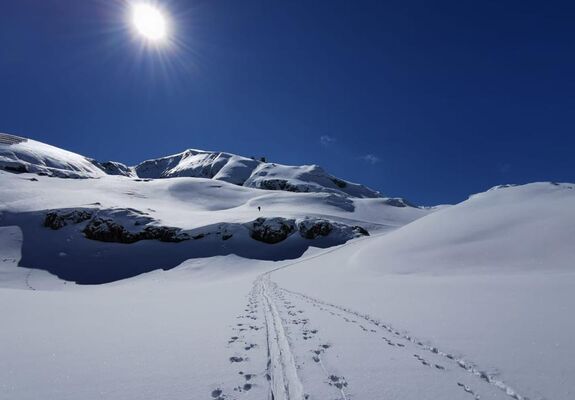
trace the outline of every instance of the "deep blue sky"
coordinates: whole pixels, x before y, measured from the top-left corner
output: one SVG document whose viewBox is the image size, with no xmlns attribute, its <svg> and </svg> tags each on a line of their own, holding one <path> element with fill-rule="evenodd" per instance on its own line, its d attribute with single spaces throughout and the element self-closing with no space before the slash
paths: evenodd
<svg viewBox="0 0 575 400">
<path fill-rule="evenodd" d="M 102 160 L 112 159 L 130 164 L 192 148 L 228 151 L 244 155 L 267 156 L 269 160 L 289 164 L 318 163 L 336 175 L 421 204 L 454 203 L 497 184 L 546 180 L 575 181 L 575 6 L 573 2 L 503 0 L 483 1 L 217 0 L 171 0 L 159 1 L 173 15 L 176 44 L 165 50 L 144 50 L 127 25 L 124 0 L 0 0 L 0 131 L 23 135 Z"/>
</svg>

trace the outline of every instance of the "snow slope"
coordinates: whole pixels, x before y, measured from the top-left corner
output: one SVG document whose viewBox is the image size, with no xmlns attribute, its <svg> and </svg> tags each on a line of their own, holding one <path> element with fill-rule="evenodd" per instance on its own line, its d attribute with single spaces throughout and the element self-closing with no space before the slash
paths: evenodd
<svg viewBox="0 0 575 400">
<path fill-rule="evenodd" d="M 89 177 L 94 178 L 106 175 L 102 170 L 95 165 L 93 161 L 77 154 L 33 140 L 12 135 L 4 134 L 0 134 L 0 169 L 16 172 L 27 172 L 60 177 L 81 178 Z"/>
<path fill-rule="evenodd" d="M 220 167 L 213 176 L 152 179 L 110 174 L 95 166 L 94 179 L 59 179 L 59 171 L 71 171 L 58 152 L 50 165 L 45 152 L 33 159 L 31 173 L 42 166 L 49 176 L 0 171 L 0 399 L 202 399 L 223 400 L 384 399 L 411 400 L 460 399 L 571 400 L 575 395 L 575 345 L 575 323 L 570 317 L 575 300 L 575 190 L 572 184 L 541 183 L 490 190 L 457 205 L 431 209 L 412 208 L 398 199 L 370 198 L 321 189 L 307 192 L 260 190 L 255 182 L 266 165 L 258 164 L 241 187 L 232 177 L 248 176 L 241 160 L 198 153 L 188 166 L 180 159 L 170 165 L 187 173 L 199 165 Z M 129 244 L 88 239 L 86 229 L 97 218 L 109 219 L 127 227 Z M 195 239 L 179 241 L 139 240 L 148 227 L 172 229 Z M 254 239 L 253 230 L 259 218 L 286 238 L 272 245 Z M 315 167 L 278 167 L 278 175 L 311 184 Z M 371 236 L 341 236 L 355 225 L 367 229 Z M 20 142 L 1 147 L 9 160 L 33 150 L 6 153 Z M 117 229 L 104 238 L 116 238 L 127 234 Z M 83 160 L 70 156 L 75 170 Z M 98 285 L 77 285 L 73 280 L 89 283 L 110 282 Z"/>
<path fill-rule="evenodd" d="M 309 247 L 327 247 L 343 243 L 361 232 L 352 228 L 358 226 L 370 232 L 391 229 L 427 214 L 432 210 L 392 205 L 385 199 L 362 199 L 327 193 L 302 193 L 266 191 L 200 178 L 176 178 L 151 180 L 105 175 L 96 180 L 81 179 L 75 180 L 0 171 L 1 208 L 0 226 L 19 226 L 25 237 L 36 238 L 23 242 L 21 266 L 42 268 L 68 280 L 84 283 L 105 283 L 157 269 L 169 269 L 188 259 L 233 254 L 255 259 L 280 260 L 298 258 Z M 280 220 L 291 227 L 286 239 L 272 246 L 254 239 L 267 240 L 254 232 L 274 228 L 274 222 Z M 306 238 L 309 222 L 329 221 L 331 232 Z M 46 223 L 50 214 L 68 216 L 62 224 Z M 92 238 L 97 237 L 100 241 L 86 239 L 88 228 Z M 124 232 L 110 232 L 120 229 L 115 223 L 122 225 Z M 254 224 L 258 218 L 266 219 L 263 223 Z M 143 236 L 160 240 L 139 240 Z M 178 236 L 179 243 L 169 243 Z M 127 246 L 125 242 L 137 242 Z"/>
<path fill-rule="evenodd" d="M 477 378 L 464 384 L 479 398 L 551 399 L 567 400 L 574 397 L 575 349 L 571 339 L 575 336 L 575 322 L 569 316 L 575 303 L 575 268 L 575 186 L 571 184 L 537 183 L 493 190 L 473 196 L 469 200 L 426 216 L 383 236 L 371 238 L 316 259 L 274 272 L 271 276 L 287 297 L 323 308 L 322 318 L 331 311 L 341 315 L 331 315 L 331 324 L 338 323 L 335 317 L 353 319 L 374 331 L 367 334 L 381 335 L 381 329 L 373 324 L 372 319 L 391 329 L 384 337 L 396 344 L 402 342 L 424 369 L 437 363 L 449 372 L 458 366 Z M 372 347 L 357 340 L 346 352 L 359 357 L 346 374 L 362 387 L 370 386 L 370 364 L 359 364 L 359 359 L 379 350 L 382 344 Z M 405 393 L 405 382 L 399 381 L 395 385 L 403 394 L 395 398 L 417 398 Z M 353 361 L 340 355 L 341 363 Z M 490 387 L 496 387 L 501 393 L 489 392 Z"/>
<path fill-rule="evenodd" d="M 475 195 L 460 204 L 440 210 L 425 218 L 410 224 L 394 232 L 385 238 L 386 252 L 380 252 L 381 246 L 375 243 L 365 248 L 363 257 L 380 259 L 379 263 L 371 267 L 373 271 L 391 271 L 399 273 L 417 273 L 451 275 L 473 272 L 490 273 L 504 272 L 508 273 L 533 271 L 538 272 L 572 272 L 575 241 L 575 184 L 534 183 L 528 185 L 499 188 Z"/>
</svg>

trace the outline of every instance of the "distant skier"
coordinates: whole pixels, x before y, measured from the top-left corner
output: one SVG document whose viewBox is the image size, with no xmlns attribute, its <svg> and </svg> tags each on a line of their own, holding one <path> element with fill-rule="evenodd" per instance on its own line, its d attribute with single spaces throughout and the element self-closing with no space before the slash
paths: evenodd
<svg viewBox="0 0 575 400">
<path fill-rule="evenodd" d="M 261 206 L 259 206 L 257 207 L 259 212 L 261 212 Z"/>
</svg>

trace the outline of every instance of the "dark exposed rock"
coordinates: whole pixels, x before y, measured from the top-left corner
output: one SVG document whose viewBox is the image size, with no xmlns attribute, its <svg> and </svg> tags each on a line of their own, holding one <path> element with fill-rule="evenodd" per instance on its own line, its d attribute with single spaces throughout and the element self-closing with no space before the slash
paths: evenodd
<svg viewBox="0 0 575 400">
<path fill-rule="evenodd" d="M 141 234 L 140 233 L 141 240 L 158 240 L 164 242 L 171 242 L 176 243 L 191 239 L 187 233 L 181 232 L 181 229 L 173 227 L 159 226 L 147 226 Z"/>
<path fill-rule="evenodd" d="M 11 165 L 4 165 L 3 168 L 5 171 L 15 173 L 25 173 L 27 172 L 27 168 L 26 165 L 22 164 L 15 164 Z"/>
<path fill-rule="evenodd" d="M 121 243 L 133 243 L 142 240 L 158 240 L 164 242 L 179 242 L 190 239 L 189 235 L 183 232 L 178 228 L 150 225 L 145 227 L 139 231 L 131 232 L 122 225 L 109 218 L 96 217 L 90 221 L 83 231 L 86 238 L 99 241 Z"/>
<path fill-rule="evenodd" d="M 265 218 L 261 217 L 252 222 L 248 226 L 252 238 L 265 243 L 273 244 L 281 242 L 291 235 L 296 230 L 295 220 L 278 217 L 274 218 Z"/>
<path fill-rule="evenodd" d="M 334 177 L 333 179 L 332 177 L 332 182 L 338 187 L 343 189 L 343 188 L 347 187 L 347 183 L 345 181 L 338 179 Z"/>
<path fill-rule="evenodd" d="M 26 142 L 29 140 L 26 138 L 21 137 L 13 135 L 2 133 L 0 133 L 0 144 L 10 145 L 15 144 Z"/>
<path fill-rule="evenodd" d="M 134 174 L 129 167 L 124 164 L 118 162 L 110 161 L 104 162 L 100 162 L 90 159 L 89 159 L 93 164 L 109 175 L 133 176 Z"/>
<path fill-rule="evenodd" d="M 317 218 L 307 218 L 297 223 L 292 219 L 288 219 L 279 217 L 271 218 L 267 218 L 261 217 L 250 223 L 246 224 L 253 239 L 270 244 L 278 243 L 284 240 L 297 230 L 302 238 L 312 240 L 321 237 L 326 237 L 334 234 L 334 240 L 348 240 L 356 236 L 369 236 L 368 231 L 360 226 L 352 226 L 323 219 Z"/>
<path fill-rule="evenodd" d="M 307 239 L 314 239 L 319 236 L 328 236 L 334 228 L 330 222 L 326 220 L 303 220 L 298 225 L 298 229 L 301 236 Z"/>
<path fill-rule="evenodd" d="M 80 209 L 63 209 L 51 211 L 46 214 L 43 225 L 54 230 L 60 229 L 68 225 L 89 221 L 82 231 L 87 239 L 106 242 L 127 243 L 132 243 L 142 240 L 158 240 L 164 242 L 179 242 L 190 239 L 189 235 L 183 232 L 179 228 L 156 225 L 156 221 L 140 211 L 133 209 Z"/>
<path fill-rule="evenodd" d="M 407 200 L 402 198 L 386 198 L 382 201 L 386 204 L 395 207 L 403 208 L 406 207 L 417 207 L 411 203 Z"/>
<path fill-rule="evenodd" d="M 62 228 L 67 225 L 72 224 L 77 224 L 91 219 L 94 214 L 94 210 L 90 209 L 64 209 L 52 211 L 46 214 L 44 221 L 44 226 L 56 230 Z"/>
<path fill-rule="evenodd" d="M 143 240 L 156 240 L 164 242 L 179 242 L 192 239 L 196 240 L 201 239 L 211 234 L 215 234 L 224 241 L 232 238 L 237 229 L 236 224 L 221 224 L 212 232 L 194 232 L 193 236 L 183 231 L 179 228 L 159 225 L 158 221 L 141 211 L 128 208 L 110 209 L 88 208 L 52 210 L 45 215 L 43 225 L 54 230 L 60 229 L 68 225 L 83 223 L 79 228 L 87 239 L 104 242 L 121 243 L 133 243 Z M 284 241 L 297 230 L 301 237 L 310 240 L 330 236 L 336 241 L 346 241 L 354 237 L 363 235 L 368 236 L 368 231 L 361 226 L 352 226 L 319 218 L 307 218 L 296 223 L 297 220 L 279 217 L 270 218 L 260 217 L 254 221 L 244 224 L 253 239 L 264 243 L 273 244 Z"/>
<path fill-rule="evenodd" d="M 84 228 L 83 232 L 86 238 L 99 241 L 107 242 L 130 243 L 135 242 L 139 240 L 136 236 L 127 231 L 126 228 L 109 219 L 95 218 Z"/>
<path fill-rule="evenodd" d="M 360 226 L 353 226 L 352 229 L 358 234 L 364 236 L 370 236 L 369 232 L 364 228 Z"/>
<path fill-rule="evenodd" d="M 267 179 L 259 182 L 258 187 L 259 189 L 272 190 L 277 190 L 295 192 L 306 192 L 309 190 L 305 187 L 301 188 L 288 182 L 287 180 L 281 179 Z"/>
<path fill-rule="evenodd" d="M 320 237 L 326 237 L 333 233 L 333 234 L 350 238 L 354 236 L 369 236 L 368 231 L 362 227 L 358 226 L 351 226 L 344 224 L 323 219 L 313 218 L 307 218 L 297 224 L 300 235 L 304 238 L 312 240 Z"/>
</svg>

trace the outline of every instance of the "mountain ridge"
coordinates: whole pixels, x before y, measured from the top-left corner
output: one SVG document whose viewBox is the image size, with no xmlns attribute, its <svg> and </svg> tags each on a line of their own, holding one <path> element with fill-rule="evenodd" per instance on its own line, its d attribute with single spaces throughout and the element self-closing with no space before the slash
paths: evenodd
<svg viewBox="0 0 575 400">
<path fill-rule="evenodd" d="M 0 134 L 0 169 L 17 173 L 28 172 L 63 178 L 96 178 L 106 175 L 119 175 L 133 178 L 150 179 L 162 179 L 176 177 L 206 178 L 258 189 L 298 192 L 327 192 L 355 198 L 379 198 L 384 197 L 381 193 L 366 186 L 333 176 L 317 165 L 293 166 L 273 163 L 224 152 L 189 149 L 172 155 L 146 160 L 134 166 L 130 166 L 116 161 L 100 161 L 28 138 L 7 134 Z"/>
</svg>

